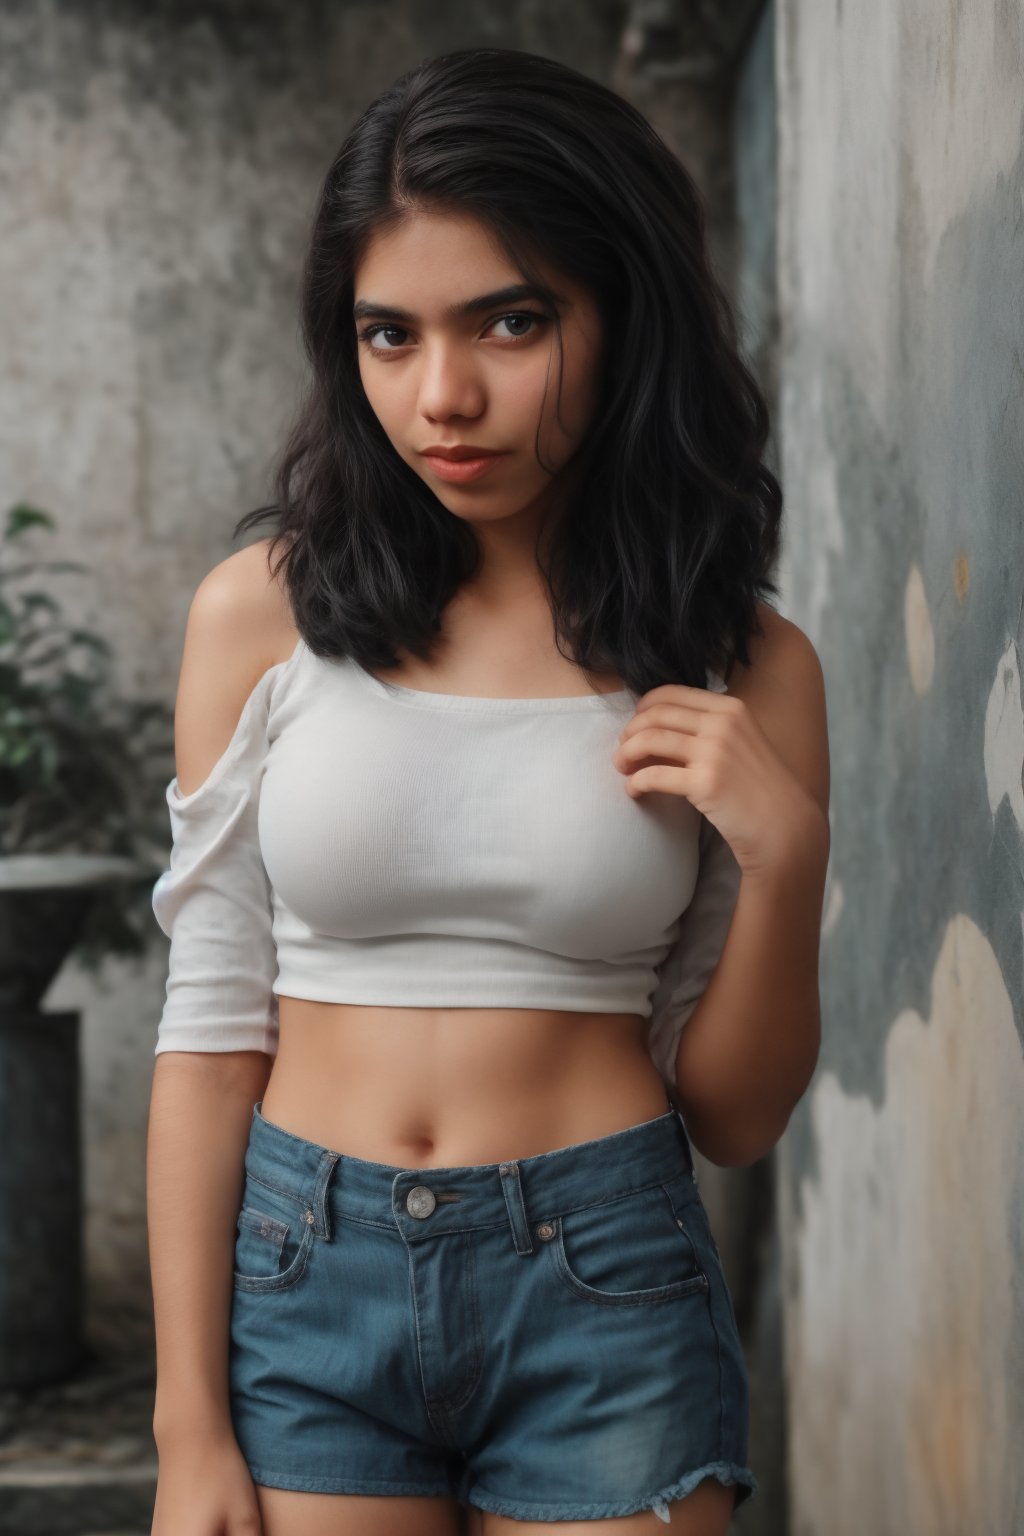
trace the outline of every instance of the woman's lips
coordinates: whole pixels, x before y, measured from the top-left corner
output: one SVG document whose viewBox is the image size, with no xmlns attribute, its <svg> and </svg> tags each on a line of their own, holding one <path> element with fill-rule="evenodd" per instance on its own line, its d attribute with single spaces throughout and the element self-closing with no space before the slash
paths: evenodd
<svg viewBox="0 0 1024 1536">
<path fill-rule="evenodd" d="M 428 466 L 441 478 L 454 483 L 463 483 L 476 480 L 499 462 L 504 455 L 499 452 L 479 458 L 455 460 L 424 454 Z"/>
</svg>

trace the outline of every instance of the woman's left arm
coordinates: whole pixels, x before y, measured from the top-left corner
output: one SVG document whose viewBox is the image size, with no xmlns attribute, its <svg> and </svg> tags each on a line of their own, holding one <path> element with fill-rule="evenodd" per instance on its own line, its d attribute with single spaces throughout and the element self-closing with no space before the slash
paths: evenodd
<svg viewBox="0 0 1024 1536">
<path fill-rule="evenodd" d="M 727 695 L 669 683 L 644 694 L 623 733 L 614 761 L 634 797 L 653 792 L 683 795 L 719 829 L 742 871 L 736 905 L 716 969 L 680 1037 L 675 1066 L 677 1101 L 690 1137 L 702 1155 L 720 1166 L 746 1166 L 765 1155 L 781 1137 L 813 1074 L 820 1047 L 819 949 L 824 887 L 830 849 L 827 714 L 822 668 L 811 641 L 797 626 L 760 603 L 764 633 L 749 643 L 750 666 L 734 665 Z"/>
</svg>

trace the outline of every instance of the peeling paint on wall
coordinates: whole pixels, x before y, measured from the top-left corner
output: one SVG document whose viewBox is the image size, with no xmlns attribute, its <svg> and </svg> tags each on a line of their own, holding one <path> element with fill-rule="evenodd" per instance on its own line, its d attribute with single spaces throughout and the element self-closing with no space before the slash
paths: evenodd
<svg viewBox="0 0 1024 1536">
<path fill-rule="evenodd" d="M 1006 983 L 985 935 L 963 914 L 950 921 L 936 964 L 930 1018 L 908 1009 L 893 1022 L 885 1046 L 885 1091 L 877 1108 L 865 1094 L 846 1094 L 833 1072 L 823 1073 L 809 1105 L 818 1148 L 817 1178 L 803 1181 L 803 1220 L 793 1236 L 801 1278 L 800 1301 L 787 1314 L 787 1366 L 790 1382 L 790 1473 L 796 1531 L 843 1536 L 952 1536 L 977 1531 L 1009 1536 L 1024 1480 L 1008 1392 L 1007 1340 L 1023 1325 L 1021 1289 L 1015 1285 L 1011 1217 L 1024 1169 L 1024 1067 Z"/>
<path fill-rule="evenodd" d="M 1011 639 L 998 662 L 985 709 L 984 755 L 985 773 L 990 809 L 994 818 L 1003 798 L 1007 801 L 1019 829 L 1024 833 L 1024 703 L 1022 699 L 1019 645 Z"/>
<path fill-rule="evenodd" d="M 935 640 L 930 618 L 922 573 L 918 565 L 914 564 L 909 572 L 905 588 L 904 613 L 908 663 L 911 681 L 916 693 L 921 696 L 927 693 L 932 683 L 935 665 Z"/>
<path fill-rule="evenodd" d="M 928 7 L 915 0 L 833 7 L 806 0 L 778 1 L 782 476 L 787 512 L 783 595 L 787 611 L 814 639 L 826 675 L 832 768 L 831 847 L 821 945 L 822 1047 L 816 1074 L 779 1147 L 778 1203 L 786 1316 L 792 1536 L 1006 1536 L 1024 1529 L 1024 1288 L 1013 1283 L 1024 1269 L 1024 739 L 1020 653 L 1024 604 L 1024 306 L 1020 300 L 1024 259 L 1024 8 L 1004 5 Z"/>
</svg>

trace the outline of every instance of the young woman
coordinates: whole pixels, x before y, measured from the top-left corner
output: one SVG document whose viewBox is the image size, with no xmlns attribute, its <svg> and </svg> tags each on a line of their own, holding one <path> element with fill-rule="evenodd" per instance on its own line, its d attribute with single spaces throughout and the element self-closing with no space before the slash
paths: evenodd
<svg viewBox="0 0 1024 1536">
<path fill-rule="evenodd" d="M 820 665 L 808 639 L 762 600 L 776 552 L 782 493 L 761 457 L 768 429 L 764 399 L 738 356 L 729 308 L 709 269 L 699 196 L 677 159 L 631 105 L 564 65 L 515 51 L 472 49 L 428 60 L 365 110 L 328 171 L 312 231 L 301 300 L 311 388 L 279 468 L 276 502 L 240 520 L 276 519 L 276 537 L 246 547 L 207 574 L 191 603 L 178 691 L 171 861 L 152 898 L 172 945 L 151 1102 L 147 1187 L 159 1374 L 153 1427 L 161 1459 L 154 1536 L 262 1530 L 265 1536 L 421 1536 L 601 1528 L 714 1536 L 757 1486 L 746 1460 L 748 1383 L 735 1317 L 694 1171 L 691 1145 L 719 1165 L 747 1165 L 773 1146 L 813 1072 L 819 1041 L 817 950 L 829 836 L 825 708 Z"/>
</svg>

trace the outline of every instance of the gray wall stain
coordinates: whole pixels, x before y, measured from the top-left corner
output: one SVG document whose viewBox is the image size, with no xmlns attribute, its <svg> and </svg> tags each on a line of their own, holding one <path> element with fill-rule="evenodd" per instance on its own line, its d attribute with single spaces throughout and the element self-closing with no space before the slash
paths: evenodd
<svg viewBox="0 0 1024 1536">
<path fill-rule="evenodd" d="M 1021 1432 L 1024 1304 L 1008 1283 L 1022 1262 L 1024 976 L 1021 655 L 1022 588 L 1024 167 L 1020 81 L 1024 15 L 1006 6 L 912 16 L 907 6 L 843 16 L 804 0 L 779 0 L 781 395 L 787 611 L 814 639 L 826 674 L 832 759 L 832 843 L 821 959 L 823 1042 L 816 1076 L 790 1122 L 780 1156 L 794 1529 L 801 1533 L 993 1531 L 1020 1528 L 1024 1486 L 1011 1448 Z"/>
</svg>

